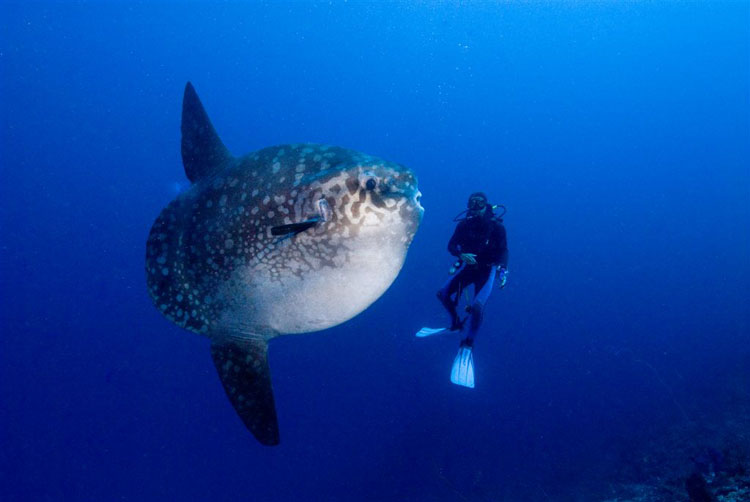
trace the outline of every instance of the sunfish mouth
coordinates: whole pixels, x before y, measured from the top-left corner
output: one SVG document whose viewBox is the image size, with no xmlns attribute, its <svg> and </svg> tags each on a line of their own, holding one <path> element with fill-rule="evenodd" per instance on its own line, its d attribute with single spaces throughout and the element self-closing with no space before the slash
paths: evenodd
<svg viewBox="0 0 750 502">
<path fill-rule="evenodd" d="M 421 212 L 424 212 L 424 208 L 421 204 L 421 199 L 422 195 L 421 191 L 417 190 L 416 191 L 413 197 L 413 201 L 415 205 L 416 205 Z"/>
<path fill-rule="evenodd" d="M 414 187 L 404 187 L 401 189 L 392 189 L 384 196 L 395 198 L 401 198 L 405 199 L 408 203 L 414 206 L 421 211 L 425 210 L 421 204 L 422 193 L 418 188 Z"/>
</svg>

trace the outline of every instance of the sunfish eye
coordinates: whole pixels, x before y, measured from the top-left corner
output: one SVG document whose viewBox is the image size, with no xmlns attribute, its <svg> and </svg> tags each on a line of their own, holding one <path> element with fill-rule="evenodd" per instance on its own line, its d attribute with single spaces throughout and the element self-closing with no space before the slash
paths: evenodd
<svg viewBox="0 0 750 502">
<path fill-rule="evenodd" d="M 377 181 L 373 178 L 369 178 L 365 183 L 365 187 L 366 189 L 371 191 L 375 189 L 377 185 Z"/>
</svg>

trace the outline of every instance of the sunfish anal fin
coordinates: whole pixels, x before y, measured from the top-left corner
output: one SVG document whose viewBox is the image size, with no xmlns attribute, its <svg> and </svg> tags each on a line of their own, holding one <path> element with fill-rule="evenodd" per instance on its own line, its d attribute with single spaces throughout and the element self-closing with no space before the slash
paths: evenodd
<svg viewBox="0 0 750 502">
<path fill-rule="evenodd" d="M 261 444 L 270 446 L 279 444 L 279 431 L 267 357 L 267 343 L 262 340 L 223 340 L 213 342 L 211 346 L 211 355 L 225 391 L 235 410 L 245 425 Z"/>
</svg>

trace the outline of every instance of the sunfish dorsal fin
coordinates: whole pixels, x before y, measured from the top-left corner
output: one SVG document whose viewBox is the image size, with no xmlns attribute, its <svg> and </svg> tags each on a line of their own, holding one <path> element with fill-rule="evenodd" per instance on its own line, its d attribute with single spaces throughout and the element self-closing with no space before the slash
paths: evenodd
<svg viewBox="0 0 750 502">
<path fill-rule="evenodd" d="M 192 84 L 188 82 L 185 88 L 183 102 L 181 130 L 182 137 L 181 144 L 181 153 L 186 174 L 189 180 L 194 183 L 201 179 L 212 175 L 220 170 L 233 160 L 233 157 L 222 142 L 215 130 Z"/>
<path fill-rule="evenodd" d="M 267 343 L 262 340 L 232 340 L 230 341 L 214 341 L 211 346 L 211 355 L 225 391 L 235 410 L 245 425 L 261 444 L 270 446 L 279 444 L 279 436 L 278 425 L 267 357 Z"/>
</svg>

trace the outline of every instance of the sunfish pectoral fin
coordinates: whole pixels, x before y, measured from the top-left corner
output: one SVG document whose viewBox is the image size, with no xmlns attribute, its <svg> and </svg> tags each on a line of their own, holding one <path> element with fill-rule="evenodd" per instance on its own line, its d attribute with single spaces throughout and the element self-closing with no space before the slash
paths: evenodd
<svg viewBox="0 0 750 502">
<path fill-rule="evenodd" d="M 313 227 L 322 222 L 330 221 L 332 217 L 332 211 L 325 197 L 317 200 L 316 215 L 302 222 L 280 225 L 271 228 L 271 234 L 275 236 L 281 236 L 284 238 L 292 237 L 308 229 Z"/>
<path fill-rule="evenodd" d="M 225 391 L 235 410 L 245 425 L 262 445 L 279 445 L 279 431 L 267 357 L 267 343 L 262 340 L 223 340 L 213 342 L 211 346 L 211 355 Z"/>
<path fill-rule="evenodd" d="M 306 230 L 315 226 L 320 220 L 320 219 L 316 217 L 302 222 L 275 226 L 271 228 L 271 234 L 275 236 L 279 236 L 296 235 Z"/>
</svg>

